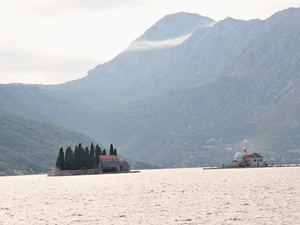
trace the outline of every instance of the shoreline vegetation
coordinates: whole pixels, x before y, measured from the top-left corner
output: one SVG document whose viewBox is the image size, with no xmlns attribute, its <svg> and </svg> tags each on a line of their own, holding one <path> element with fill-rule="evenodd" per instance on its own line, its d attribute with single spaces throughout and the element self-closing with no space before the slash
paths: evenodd
<svg viewBox="0 0 300 225">
<path fill-rule="evenodd" d="M 96 147 L 95 148 L 93 143 L 91 143 L 90 149 L 87 147 L 83 148 L 81 143 L 79 143 L 79 144 L 75 146 L 75 150 L 73 151 L 70 146 L 66 149 L 65 154 L 62 146 L 59 150 L 59 153 L 56 162 L 56 168 L 62 171 L 63 170 L 69 170 L 90 169 L 94 169 L 98 168 L 100 162 L 99 160 L 99 156 L 102 155 L 106 155 L 106 151 L 107 150 L 103 149 L 103 152 L 97 143 Z M 111 143 L 110 148 L 110 155 L 114 155 L 117 156 L 117 150 L 113 149 L 113 145 Z"/>
</svg>

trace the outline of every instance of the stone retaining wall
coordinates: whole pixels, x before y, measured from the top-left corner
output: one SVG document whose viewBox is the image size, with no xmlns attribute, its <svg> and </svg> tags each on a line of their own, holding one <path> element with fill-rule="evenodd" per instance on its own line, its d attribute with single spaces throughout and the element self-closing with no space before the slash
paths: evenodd
<svg viewBox="0 0 300 225">
<path fill-rule="evenodd" d="M 98 169 L 91 169 L 75 170 L 61 170 L 63 171 L 57 170 L 49 171 L 47 175 L 48 176 L 66 176 L 83 175 L 87 175 L 98 174 L 102 174 L 103 172 L 102 168 Z"/>
</svg>

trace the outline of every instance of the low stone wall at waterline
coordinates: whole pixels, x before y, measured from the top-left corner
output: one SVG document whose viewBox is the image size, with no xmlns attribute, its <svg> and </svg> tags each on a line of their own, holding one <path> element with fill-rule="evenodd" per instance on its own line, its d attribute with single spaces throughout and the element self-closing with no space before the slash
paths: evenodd
<svg viewBox="0 0 300 225">
<path fill-rule="evenodd" d="M 98 174 L 102 174 L 103 172 L 102 168 L 98 168 L 100 169 L 90 169 L 72 170 L 57 170 L 49 171 L 47 174 L 47 176 L 66 176 L 83 175 L 89 175 Z"/>
</svg>

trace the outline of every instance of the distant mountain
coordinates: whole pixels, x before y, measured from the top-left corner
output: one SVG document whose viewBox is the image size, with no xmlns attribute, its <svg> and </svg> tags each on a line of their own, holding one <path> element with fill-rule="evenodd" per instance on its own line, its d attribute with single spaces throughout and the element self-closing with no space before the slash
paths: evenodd
<svg viewBox="0 0 300 225">
<path fill-rule="evenodd" d="M 76 127 L 80 127 L 88 129 L 93 120 L 93 116 L 97 112 L 90 107 L 79 103 L 72 97 L 67 98 L 62 94 L 53 92 L 29 85 L 17 85 L 14 84 L 10 85 L 0 85 L 0 91 L 5 92 L 7 97 L 1 99 L 2 103 L 0 108 L 5 110 L 9 109 L 17 113 L 22 116 L 37 120 L 41 122 L 49 123 L 56 126 L 69 129 L 76 129 Z M 85 121 L 81 119 L 85 117 Z"/>
<path fill-rule="evenodd" d="M 96 143 L 96 141 L 80 133 L 68 130 L 63 128 L 65 125 L 56 121 L 53 117 L 48 116 L 36 107 L 38 104 L 42 109 L 49 108 L 49 111 L 54 110 L 50 103 L 55 100 L 50 97 L 41 95 L 44 91 L 38 91 L 38 88 L 24 86 L 6 85 L 0 87 L 0 95 L 1 93 L 0 106 L 0 171 L 7 169 L 13 169 L 30 168 L 37 172 L 44 172 L 50 170 L 50 167 L 54 166 L 57 156 L 59 148 L 62 147 L 65 149 L 70 145 L 74 150 L 74 146 L 81 142 L 85 146 L 89 146 L 92 142 Z M 64 104 L 62 108 L 67 112 L 68 105 Z M 17 97 L 15 97 L 3 89 L 7 89 Z M 34 100 L 38 102 L 33 104 Z"/>
<path fill-rule="evenodd" d="M 193 14 L 184 12 L 179 13 L 171 14 L 166 16 L 161 19 L 146 31 L 144 33 L 139 39 L 151 41 L 160 41 L 177 38 L 183 36 L 188 35 L 193 33 L 197 28 L 211 26 L 216 22 L 208 17 L 204 17 L 197 14 Z"/>
<path fill-rule="evenodd" d="M 300 127 L 299 109 L 300 65 L 300 8 L 291 8 L 277 13 L 265 20 L 253 20 L 245 21 L 227 18 L 217 23 L 211 19 L 194 14 L 180 13 L 166 16 L 150 28 L 125 51 L 112 60 L 89 71 L 88 76 L 78 80 L 59 85 L 34 87 L 5 85 L 5 91 L 28 107 L 36 109 L 42 121 L 48 118 L 92 137 L 104 144 L 115 143 L 123 154 L 133 159 L 169 166 L 183 166 L 216 165 L 230 162 L 236 152 L 247 146 L 249 152 L 258 152 L 265 156 L 266 162 L 297 162 L 300 157 L 299 143 Z M 70 110 L 60 110 L 59 103 L 64 108 Z"/>
<path fill-rule="evenodd" d="M 98 108 L 110 103 L 105 100 L 112 98 L 116 98 L 117 102 L 122 102 L 127 101 L 126 96 L 130 102 L 133 96 L 137 98 L 142 98 L 146 96 L 140 96 L 141 92 L 147 95 L 151 94 L 155 96 L 158 90 L 168 88 L 175 84 L 173 83 L 166 87 L 165 81 L 169 83 L 169 79 L 172 74 L 165 74 L 165 68 L 167 65 L 171 47 L 170 48 L 155 48 L 138 51 L 125 51 L 109 62 L 103 65 L 99 65 L 93 70 L 89 71 L 88 76 L 78 80 L 65 83 L 67 84 L 45 87 L 51 89 L 60 90 L 66 96 L 72 96 L 83 103 L 87 103 L 91 106 Z M 139 38 L 134 41 L 132 45 L 143 40 L 152 41 L 152 43 L 173 39 L 179 38 L 183 36 L 189 35 L 198 28 L 204 28 L 212 25 L 216 22 L 209 18 L 195 14 L 185 13 L 176 13 L 178 14 L 169 15 L 163 18 L 150 28 Z M 164 79 L 163 83 L 160 78 Z M 174 32 L 178 30 L 177 34 Z"/>
<path fill-rule="evenodd" d="M 212 25 L 216 22 L 208 17 L 204 17 L 197 14 L 194 14 L 182 12 L 180 13 L 172 14 L 166 16 L 160 20 L 150 28 L 140 37 L 133 41 L 130 45 L 125 51 L 137 51 L 144 50 L 159 49 L 176 46 L 180 44 L 190 36 L 197 28 L 213 26 Z"/>
</svg>

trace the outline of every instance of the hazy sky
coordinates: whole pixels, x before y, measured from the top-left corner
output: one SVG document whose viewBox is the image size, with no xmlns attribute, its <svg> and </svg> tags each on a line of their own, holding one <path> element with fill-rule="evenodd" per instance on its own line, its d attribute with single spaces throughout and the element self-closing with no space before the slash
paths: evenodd
<svg viewBox="0 0 300 225">
<path fill-rule="evenodd" d="M 257 18 L 265 19 L 278 11 L 291 7 L 300 7 L 300 0 L 186 0 L 182 1 L 172 0 L 0 0 L 0 83 L 10 83 L 14 82 L 27 83 L 56 84 L 84 77 L 90 69 L 101 63 L 107 62 L 127 48 L 132 41 L 143 34 L 143 32 L 164 16 L 173 13 L 182 11 L 194 13 L 209 17 L 217 21 L 221 20 L 229 16 L 238 19 L 248 20 Z"/>
</svg>

